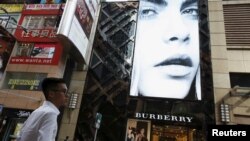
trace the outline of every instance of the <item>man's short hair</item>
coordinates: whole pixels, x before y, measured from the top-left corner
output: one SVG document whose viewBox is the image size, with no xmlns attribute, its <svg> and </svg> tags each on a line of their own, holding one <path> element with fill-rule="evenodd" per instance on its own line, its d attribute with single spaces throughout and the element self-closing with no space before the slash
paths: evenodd
<svg viewBox="0 0 250 141">
<path fill-rule="evenodd" d="M 42 85 L 42 90 L 46 99 L 48 98 L 48 91 L 52 90 L 56 88 L 58 84 L 62 84 L 60 83 L 66 84 L 65 80 L 61 78 L 49 77 L 47 78 L 45 78 L 42 82 L 41 87 Z"/>
</svg>

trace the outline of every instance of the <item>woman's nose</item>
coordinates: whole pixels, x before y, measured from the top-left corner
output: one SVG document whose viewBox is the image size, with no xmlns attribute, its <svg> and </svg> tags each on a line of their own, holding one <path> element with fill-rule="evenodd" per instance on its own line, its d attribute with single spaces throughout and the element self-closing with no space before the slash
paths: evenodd
<svg viewBox="0 0 250 141">
<path fill-rule="evenodd" d="M 188 42 L 190 38 L 190 35 L 189 30 L 187 26 L 183 20 L 182 19 L 180 15 L 179 16 L 175 16 L 171 18 L 170 18 L 164 23 L 166 24 L 164 30 L 162 34 L 163 40 L 164 42 L 169 43 L 177 43 Z"/>
</svg>

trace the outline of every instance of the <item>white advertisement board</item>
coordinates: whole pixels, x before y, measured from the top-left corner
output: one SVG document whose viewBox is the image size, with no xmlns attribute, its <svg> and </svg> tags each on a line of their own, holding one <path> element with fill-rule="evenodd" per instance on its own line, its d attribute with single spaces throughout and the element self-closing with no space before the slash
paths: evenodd
<svg viewBox="0 0 250 141">
<path fill-rule="evenodd" d="M 67 0 L 61 20 L 57 33 L 57 34 L 59 38 L 61 37 L 62 42 L 66 42 L 65 40 L 74 44 L 74 45 L 80 53 L 83 58 L 88 65 L 88 59 L 87 52 L 89 49 L 88 45 L 90 40 L 91 32 L 93 28 L 94 22 L 96 22 L 98 16 L 97 16 L 100 6 L 98 5 L 96 0 L 90 0 L 92 1 L 86 0 Z"/>
<path fill-rule="evenodd" d="M 201 100 L 200 71 L 200 57 L 199 34 L 199 21 L 198 0 L 185 1 L 181 0 L 160 1 L 142 0 L 140 2 L 138 16 L 133 63 L 132 77 L 131 78 L 130 96 L 153 97 L 178 99 L 197 100 Z"/>
</svg>

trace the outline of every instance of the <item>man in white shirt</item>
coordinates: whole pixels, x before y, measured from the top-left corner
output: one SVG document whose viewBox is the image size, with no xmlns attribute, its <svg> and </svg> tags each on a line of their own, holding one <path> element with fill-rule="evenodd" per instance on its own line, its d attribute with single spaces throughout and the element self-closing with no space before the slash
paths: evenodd
<svg viewBox="0 0 250 141">
<path fill-rule="evenodd" d="M 17 140 L 18 141 L 55 141 L 55 139 L 57 132 L 57 117 L 60 113 L 58 109 L 63 106 L 66 106 L 68 99 L 67 91 L 67 87 L 65 82 L 63 79 L 59 78 L 45 78 L 42 83 L 42 90 L 46 99 L 46 102 L 45 100 L 42 106 L 41 106 L 33 112 L 25 122 L 21 130 L 20 135 Z"/>
</svg>

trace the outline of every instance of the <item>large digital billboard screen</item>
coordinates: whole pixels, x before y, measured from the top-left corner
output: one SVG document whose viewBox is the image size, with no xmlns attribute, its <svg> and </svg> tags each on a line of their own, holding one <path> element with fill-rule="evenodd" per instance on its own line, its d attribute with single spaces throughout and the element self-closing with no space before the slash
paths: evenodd
<svg viewBox="0 0 250 141">
<path fill-rule="evenodd" d="M 141 0 L 139 5 L 138 20 L 136 32 L 135 48 L 134 50 L 133 65 L 130 90 L 130 96 L 153 97 L 178 99 L 197 100 L 201 100 L 200 68 L 200 56 L 199 33 L 199 17 L 198 0 Z"/>
</svg>

